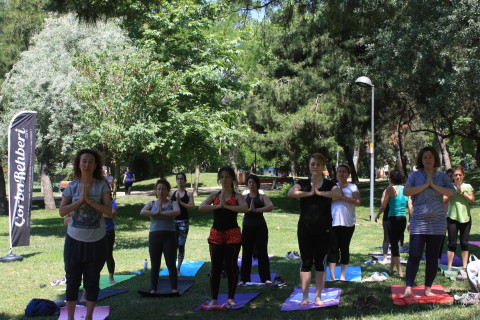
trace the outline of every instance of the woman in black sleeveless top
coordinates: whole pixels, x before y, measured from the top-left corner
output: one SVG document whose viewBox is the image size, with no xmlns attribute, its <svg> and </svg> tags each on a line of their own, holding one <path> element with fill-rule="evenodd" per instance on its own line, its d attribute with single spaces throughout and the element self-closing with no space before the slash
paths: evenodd
<svg viewBox="0 0 480 320">
<path fill-rule="evenodd" d="M 185 173 L 181 172 L 176 174 L 176 180 L 178 189 L 170 195 L 170 200 L 178 202 L 180 209 L 180 215 L 175 218 L 175 225 L 177 236 L 178 255 L 177 258 L 177 272 L 178 276 L 182 276 L 181 275 L 180 269 L 184 259 L 185 253 L 185 248 L 186 240 L 189 230 L 189 215 L 188 210 L 192 210 L 195 209 L 193 194 L 185 189 L 186 179 Z"/>
<path fill-rule="evenodd" d="M 257 250 L 259 275 L 262 282 L 267 284 L 271 283 L 270 274 L 270 269 L 267 246 L 268 244 L 268 230 L 266 222 L 262 213 L 272 211 L 273 205 L 270 199 L 264 194 L 259 194 L 260 180 L 256 175 L 250 175 L 247 180 L 247 185 L 250 191 L 246 196 L 246 201 L 248 206 L 248 210 L 245 214 L 243 219 L 242 242 L 242 255 L 241 278 L 239 286 L 251 281 L 250 277 L 253 251 L 255 246 Z"/>
</svg>

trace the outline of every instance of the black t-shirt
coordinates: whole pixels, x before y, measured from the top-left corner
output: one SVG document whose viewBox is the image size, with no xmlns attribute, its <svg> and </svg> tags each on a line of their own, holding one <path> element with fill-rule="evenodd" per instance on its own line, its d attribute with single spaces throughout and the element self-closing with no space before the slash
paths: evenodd
<svg viewBox="0 0 480 320">
<path fill-rule="evenodd" d="M 314 195 L 308 197 L 300 198 L 300 212 L 299 227 L 305 227 L 310 233 L 315 234 L 321 233 L 331 228 L 332 224 L 331 203 L 333 199 L 321 196 Z M 301 188 L 301 191 L 309 192 L 312 190 L 311 179 L 303 180 L 297 181 Z M 330 180 L 324 179 L 322 185 L 319 189 L 319 191 L 331 191 L 336 185 Z"/>
<path fill-rule="evenodd" d="M 243 226 L 246 227 L 251 227 L 266 226 L 266 222 L 263 215 L 263 212 L 251 212 L 249 211 L 244 214 L 243 222 Z M 258 195 L 254 198 L 250 197 L 249 193 L 246 198 L 246 203 L 247 201 L 248 208 L 250 208 L 251 202 L 253 199 L 255 208 L 261 208 L 265 206 L 263 202 L 260 200 L 260 196 Z"/>
<path fill-rule="evenodd" d="M 184 206 L 180 205 L 179 204 L 180 210 L 180 215 L 176 217 L 175 216 L 175 220 L 189 220 L 189 216 L 188 211 Z M 180 198 L 181 201 L 188 204 L 189 200 L 188 194 L 186 190 L 182 198 Z M 171 198 L 172 201 L 176 201 L 177 193 L 177 189 L 173 194 Z"/>
</svg>

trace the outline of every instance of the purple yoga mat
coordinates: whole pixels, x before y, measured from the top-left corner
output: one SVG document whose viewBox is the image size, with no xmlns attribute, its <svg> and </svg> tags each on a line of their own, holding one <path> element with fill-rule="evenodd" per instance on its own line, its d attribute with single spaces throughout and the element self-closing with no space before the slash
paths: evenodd
<svg viewBox="0 0 480 320">
<path fill-rule="evenodd" d="M 301 287 L 295 287 L 292 294 L 288 297 L 282 305 L 280 311 L 289 311 L 306 310 L 325 307 L 338 306 L 340 301 L 341 293 L 341 289 L 337 288 L 324 288 L 322 292 L 322 299 L 324 304 L 320 306 L 313 304 L 316 287 L 309 287 L 309 297 L 310 303 L 307 305 L 299 305 L 302 298 L 302 292 Z"/>
<path fill-rule="evenodd" d="M 252 259 L 252 266 L 258 266 L 258 260 L 253 258 Z M 239 256 L 238 260 L 237 261 L 238 266 L 240 267 L 242 263 L 242 256 Z M 268 256 L 270 260 L 273 256 L 273 254 L 270 254 Z"/>
<path fill-rule="evenodd" d="M 259 292 L 255 292 L 253 293 L 236 293 L 234 297 L 234 300 L 236 304 L 237 305 L 228 309 L 229 310 L 235 310 L 239 309 L 243 307 L 249 302 L 255 298 L 261 293 Z M 218 299 L 218 304 L 222 304 L 226 303 L 228 299 L 228 295 L 226 294 L 219 294 Z M 200 309 L 200 305 L 198 307 L 193 310 L 195 311 L 205 311 Z M 204 303 L 208 303 L 212 300 L 209 300 Z M 210 311 L 216 311 L 214 310 L 207 310 Z"/>
<path fill-rule="evenodd" d="M 455 266 L 462 266 L 463 264 L 461 259 L 462 258 L 458 257 L 455 253 L 452 265 Z M 446 265 L 448 264 L 447 253 L 442 253 L 440 261 L 440 264 Z M 422 258 L 424 260 L 427 258 L 423 255 Z"/>
<path fill-rule="evenodd" d="M 468 241 L 468 243 L 475 246 L 480 247 L 480 241 Z"/>
</svg>

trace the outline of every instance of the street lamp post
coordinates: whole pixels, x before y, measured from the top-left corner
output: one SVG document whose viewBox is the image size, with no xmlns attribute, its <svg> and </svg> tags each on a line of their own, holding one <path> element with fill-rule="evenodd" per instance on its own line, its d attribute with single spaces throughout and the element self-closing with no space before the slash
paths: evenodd
<svg viewBox="0 0 480 320">
<path fill-rule="evenodd" d="M 373 221 L 374 214 L 373 210 L 374 206 L 374 184 L 375 174 L 374 169 L 375 171 L 374 162 L 374 86 L 369 78 L 365 76 L 361 76 L 355 80 L 356 84 L 363 87 L 371 87 L 371 139 L 369 147 L 370 147 L 370 221 Z"/>
</svg>

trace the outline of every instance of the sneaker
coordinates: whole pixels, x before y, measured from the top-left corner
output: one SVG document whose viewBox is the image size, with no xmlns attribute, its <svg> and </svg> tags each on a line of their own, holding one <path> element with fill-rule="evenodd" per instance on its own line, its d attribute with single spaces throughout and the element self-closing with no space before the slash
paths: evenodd
<svg viewBox="0 0 480 320">
<path fill-rule="evenodd" d="M 62 286 L 66 285 L 66 278 L 65 277 L 61 279 L 58 284 Z"/>
<path fill-rule="evenodd" d="M 370 259 L 366 261 L 365 260 L 364 264 L 371 265 L 377 264 L 376 263 L 376 261 L 371 259 Z"/>
<path fill-rule="evenodd" d="M 301 258 L 298 252 L 294 251 L 293 254 L 293 259 L 296 260 L 301 259 Z"/>
<path fill-rule="evenodd" d="M 468 278 L 467 274 L 465 269 L 462 269 L 458 271 L 456 278 L 456 280 L 462 281 L 466 281 Z"/>
<path fill-rule="evenodd" d="M 470 292 L 468 293 L 463 295 L 460 299 L 456 300 L 457 303 L 465 305 L 475 305 L 479 303 L 480 301 L 477 293 L 470 293 Z"/>
<path fill-rule="evenodd" d="M 290 251 L 286 254 L 285 258 L 290 260 L 294 260 L 295 258 L 295 256 L 293 252 Z"/>
<path fill-rule="evenodd" d="M 286 280 L 281 278 L 280 276 L 276 276 L 272 284 L 272 285 L 280 288 L 286 286 L 287 284 Z"/>
</svg>

